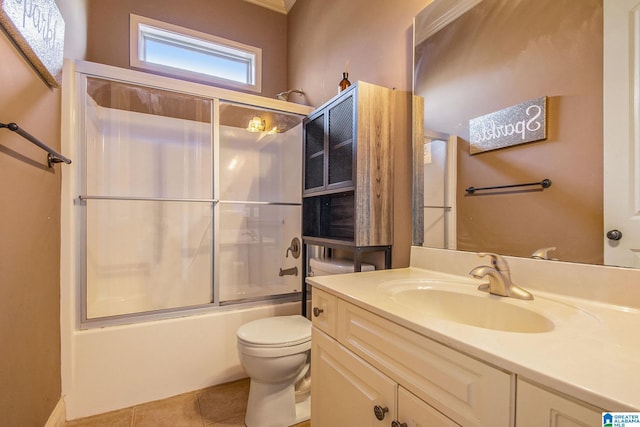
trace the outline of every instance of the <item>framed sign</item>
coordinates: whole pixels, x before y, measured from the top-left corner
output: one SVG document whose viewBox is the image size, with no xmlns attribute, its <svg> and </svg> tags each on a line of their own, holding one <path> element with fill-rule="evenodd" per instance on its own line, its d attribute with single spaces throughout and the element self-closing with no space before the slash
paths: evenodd
<svg viewBox="0 0 640 427">
<path fill-rule="evenodd" d="M 474 119 L 469 120 L 470 148 L 470 154 L 474 154 L 529 142 L 547 139 L 546 112 L 547 97 L 540 97 Z"/>
<path fill-rule="evenodd" d="M 58 87 L 61 83 L 63 60 L 65 24 L 62 16 L 54 0 L 0 0 L 0 24 L 37 71 L 51 87 Z"/>
</svg>

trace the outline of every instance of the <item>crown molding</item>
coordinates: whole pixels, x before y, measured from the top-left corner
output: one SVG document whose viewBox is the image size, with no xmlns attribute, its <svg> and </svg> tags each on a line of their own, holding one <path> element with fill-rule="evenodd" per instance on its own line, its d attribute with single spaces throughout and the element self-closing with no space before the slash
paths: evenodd
<svg viewBox="0 0 640 427">
<path fill-rule="evenodd" d="M 434 0 L 414 18 L 414 46 L 419 44 L 437 32 L 469 10 L 481 2 L 483 0 Z"/>
<path fill-rule="evenodd" d="M 295 3 L 296 0 L 245 0 L 245 1 L 277 12 L 282 13 L 286 15 L 291 9 Z"/>
</svg>

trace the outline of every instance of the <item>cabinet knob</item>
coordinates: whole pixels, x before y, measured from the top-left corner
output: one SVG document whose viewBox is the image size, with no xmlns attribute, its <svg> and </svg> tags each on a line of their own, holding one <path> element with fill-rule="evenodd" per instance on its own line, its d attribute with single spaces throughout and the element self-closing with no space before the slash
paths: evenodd
<svg viewBox="0 0 640 427">
<path fill-rule="evenodd" d="M 324 310 L 318 307 L 313 307 L 313 314 L 315 317 L 319 317 L 321 313 L 325 312 L 324 311 Z"/>
<path fill-rule="evenodd" d="M 401 423 L 398 421 L 394 420 L 391 424 L 392 427 L 408 427 L 408 424 L 406 423 Z"/>
<path fill-rule="evenodd" d="M 382 420 L 384 419 L 387 412 L 389 412 L 389 409 L 386 407 L 381 407 L 380 405 L 376 405 L 375 407 L 374 405 L 374 413 L 376 417 L 378 420 Z"/>
</svg>

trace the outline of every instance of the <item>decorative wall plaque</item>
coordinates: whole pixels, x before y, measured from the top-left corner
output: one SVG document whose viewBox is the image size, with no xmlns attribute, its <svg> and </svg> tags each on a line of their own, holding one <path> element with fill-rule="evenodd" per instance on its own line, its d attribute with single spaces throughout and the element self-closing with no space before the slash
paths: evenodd
<svg viewBox="0 0 640 427">
<path fill-rule="evenodd" d="M 470 154 L 474 154 L 520 144 L 547 139 L 546 112 L 547 97 L 541 97 L 521 103 L 487 115 L 469 120 L 470 142 Z"/>
<path fill-rule="evenodd" d="M 58 87 L 61 82 L 63 59 L 65 23 L 61 14 L 54 0 L 0 0 L 0 24 L 47 83 L 53 87 Z"/>
</svg>

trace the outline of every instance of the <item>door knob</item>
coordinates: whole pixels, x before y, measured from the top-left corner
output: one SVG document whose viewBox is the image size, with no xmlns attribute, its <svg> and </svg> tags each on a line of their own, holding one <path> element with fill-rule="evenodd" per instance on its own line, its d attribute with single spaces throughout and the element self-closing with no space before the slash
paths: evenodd
<svg viewBox="0 0 640 427">
<path fill-rule="evenodd" d="M 610 240 L 612 240 L 616 241 L 621 239 L 622 237 L 622 232 L 616 229 L 612 229 L 614 230 L 611 230 L 606 233 L 606 237 Z"/>
</svg>

